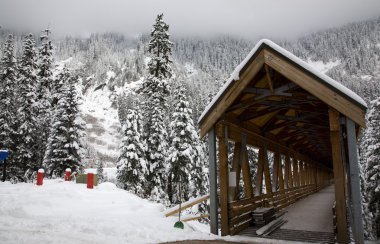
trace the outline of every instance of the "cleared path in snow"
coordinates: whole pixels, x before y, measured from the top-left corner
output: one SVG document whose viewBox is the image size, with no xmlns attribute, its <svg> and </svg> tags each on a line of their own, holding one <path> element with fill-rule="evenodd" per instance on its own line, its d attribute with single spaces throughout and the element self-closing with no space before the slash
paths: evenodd
<svg viewBox="0 0 380 244">
<path fill-rule="evenodd" d="M 318 192 L 298 201 L 292 205 L 284 209 L 284 211 L 289 211 L 284 215 L 284 219 L 289 220 L 286 224 L 281 227 L 281 229 L 302 230 L 309 231 L 328 232 L 333 233 L 333 221 L 332 210 L 333 204 L 335 200 L 334 184 L 323 189 Z"/>
</svg>

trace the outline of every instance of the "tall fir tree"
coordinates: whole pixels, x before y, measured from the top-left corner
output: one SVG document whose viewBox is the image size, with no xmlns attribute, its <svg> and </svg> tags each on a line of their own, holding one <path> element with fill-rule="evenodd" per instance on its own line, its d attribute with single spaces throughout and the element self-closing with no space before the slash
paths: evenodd
<svg viewBox="0 0 380 244">
<path fill-rule="evenodd" d="M 367 162 L 366 153 L 368 146 L 368 126 L 363 132 L 360 139 L 359 154 L 360 158 L 359 162 L 361 190 L 362 200 L 363 223 L 364 236 L 366 240 L 375 240 L 374 221 L 374 217 L 373 213 L 369 209 L 370 194 L 367 190 L 368 186 L 367 185 L 366 173 L 367 169 Z M 368 112 L 365 120 L 368 121 Z"/>
<path fill-rule="evenodd" d="M 84 129 L 79 115 L 78 104 L 78 99 L 77 92 L 75 87 L 77 79 L 73 77 L 67 68 L 64 68 L 57 78 L 59 81 L 59 87 L 57 91 L 58 97 L 57 103 L 53 114 L 51 131 L 50 131 L 47 148 L 44 159 L 44 165 L 47 170 L 47 175 L 61 177 L 67 167 L 74 171 L 80 171 L 82 168 L 81 162 L 83 151 L 83 147 L 80 139 L 83 137 Z"/>
<path fill-rule="evenodd" d="M 167 113 L 167 97 L 169 96 L 168 81 L 172 75 L 172 71 L 170 65 L 171 62 L 170 57 L 172 44 L 169 40 L 169 36 L 168 32 L 169 26 L 163 20 L 163 14 L 158 15 L 151 34 L 151 39 L 148 45 L 148 49 L 151 59 L 148 65 L 149 74 L 142 85 L 140 92 L 144 100 L 143 104 L 144 128 L 144 138 L 147 143 L 147 151 L 146 156 L 148 163 L 148 177 L 147 175 L 148 185 L 146 194 L 154 201 L 167 202 L 167 173 L 169 168 L 165 163 L 165 158 L 168 150 L 166 117 Z"/>
<path fill-rule="evenodd" d="M 3 49 L 3 53 L 0 65 L 0 137 L 0 149 L 5 149 L 10 151 L 10 156 L 8 159 L 8 173 L 7 175 L 12 177 L 14 173 L 18 171 L 14 164 L 14 155 L 17 138 L 17 108 L 16 95 L 17 70 L 17 66 L 16 59 L 14 55 L 14 37 L 10 34 L 4 44 Z"/>
<path fill-rule="evenodd" d="M 53 55 L 52 51 L 53 49 L 51 41 L 49 38 L 50 31 L 51 30 L 47 29 L 43 31 L 43 34 L 40 38 L 41 42 L 41 46 L 39 48 L 38 63 L 37 61 L 38 70 L 37 75 L 38 79 L 37 90 L 36 89 L 38 104 L 39 107 L 37 113 L 38 125 L 38 151 L 39 153 L 38 158 L 38 162 L 42 163 L 47 142 L 49 132 L 52 109 L 52 100 L 53 74 Z"/>
<path fill-rule="evenodd" d="M 148 173 L 147 164 L 145 157 L 146 148 L 146 144 L 142 136 L 142 130 L 143 130 L 141 117 L 139 110 L 136 106 L 126 108 L 125 123 L 122 127 L 124 135 L 121 146 L 121 152 L 117 164 L 117 175 L 118 185 L 122 188 L 136 194 L 141 197 L 145 197 L 146 191 L 145 186 Z"/>
<path fill-rule="evenodd" d="M 151 33 L 151 39 L 148 45 L 148 51 L 151 55 L 151 59 L 148 64 L 148 70 L 150 75 L 157 78 L 161 80 L 171 78 L 172 74 L 172 70 L 170 65 L 172 62 L 170 57 L 172 52 L 173 43 L 169 39 L 169 25 L 163 21 L 163 14 L 159 14 L 157 17 Z"/>
<path fill-rule="evenodd" d="M 372 214 L 374 218 L 372 223 L 375 227 L 376 234 L 374 235 L 380 236 L 380 230 L 379 226 L 380 220 L 380 97 L 371 102 L 370 106 L 370 110 L 368 116 L 367 130 L 365 134 L 366 136 L 366 144 L 367 148 L 366 153 L 366 178 L 367 182 L 366 186 L 366 190 L 368 197 L 368 207 Z"/>
<path fill-rule="evenodd" d="M 172 116 L 172 121 L 170 124 L 170 137 L 171 145 L 169 149 L 168 160 L 170 164 L 171 186 L 171 192 L 169 192 L 169 196 L 172 203 L 177 204 L 180 202 L 179 195 L 180 190 L 179 187 L 180 178 L 182 182 L 182 195 L 185 201 L 189 200 L 190 197 L 198 195 L 197 192 L 202 187 L 202 183 L 198 181 L 199 177 L 202 178 L 203 172 L 199 161 L 200 157 L 200 142 L 191 117 L 192 113 L 190 106 L 189 100 L 187 96 L 185 87 L 181 84 L 174 89 L 174 102 L 175 106 Z"/>
<path fill-rule="evenodd" d="M 38 108 L 37 101 L 37 97 L 35 88 L 37 84 L 37 79 L 36 72 L 37 68 L 36 61 L 35 42 L 31 33 L 25 37 L 23 44 L 23 52 L 20 63 L 19 68 L 18 90 L 19 94 L 18 99 L 18 132 L 17 130 L 18 138 L 15 159 L 15 163 L 20 170 L 19 175 L 24 172 L 27 179 L 32 176 L 33 172 L 37 170 L 39 164 L 37 154 L 38 156 L 38 150 L 36 138 L 37 138 L 37 127 L 38 123 L 36 117 Z"/>
</svg>

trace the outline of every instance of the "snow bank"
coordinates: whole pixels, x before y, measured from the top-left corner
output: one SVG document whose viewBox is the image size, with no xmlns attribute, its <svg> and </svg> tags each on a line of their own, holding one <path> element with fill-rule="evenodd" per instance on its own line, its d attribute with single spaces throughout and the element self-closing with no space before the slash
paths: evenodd
<svg viewBox="0 0 380 244">
<path fill-rule="evenodd" d="M 210 227 L 201 224 L 185 223 L 185 229 L 181 230 L 173 228 L 177 218 L 165 218 L 162 212 L 163 206 L 143 199 L 118 188 L 112 183 L 103 183 L 91 190 L 86 188 L 85 184 L 77 184 L 60 180 L 45 180 L 43 186 L 38 187 L 32 184 L 19 183 L 21 184 L 0 183 L 0 243 L 113 243 L 155 243 L 187 239 L 215 239 L 215 236 L 205 233 Z"/>
<path fill-rule="evenodd" d="M 31 243 L 56 243 L 85 244 L 90 243 L 98 244 L 131 243 L 135 244 L 142 243 L 158 243 L 191 239 L 198 240 L 222 239 L 230 241 L 238 241 L 264 243 L 284 243 L 280 241 L 243 237 L 222 237 L 209 234 L 209 226 L 195 221 L 186 222 L 184 230 L 173 228 L 174 224 L 179 217 L 171 217 L 165 218 L 163 211 L 164 207 L 160 204 L 150 202 L 118 188 L 114 184 L 109 182 L 103 183 L 93 189 L 87 189 L 85 184 L 76 184 L 72 182 L 66 182 L 61 179 L 51 180 L 45 180 L 43 187 L 25 183 L 13 184 L 9 182 L 0 182 L 0 243 L 14 244 Z"/>
</svg>

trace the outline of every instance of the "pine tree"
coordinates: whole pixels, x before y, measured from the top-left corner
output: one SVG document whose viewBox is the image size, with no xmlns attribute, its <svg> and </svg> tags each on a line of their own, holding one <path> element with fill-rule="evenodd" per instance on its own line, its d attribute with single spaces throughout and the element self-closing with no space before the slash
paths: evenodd
<svg viewBox="0 0 380 244">
<path fill-rule="evenodd" d="M 159 14 L 157 18 L 152 30 L 148 50 L 151 55 L 151 59 L 148 65 L 149 75 L 142 85 L 140 92 L 144 100 L 143 106 L 144 124 L 144 138 L 147 143 L 147 151 L 146 155 L 148 172 L 147 181 L 148 179 L 148 185 L 146 194 L 153 200 L 163 202 L 167 202 L 167 176 L 168 168 L 165 164 L 165 159 L 167 152 L 168 145 L 167 140 L 167 126 L 165 122 L 167 113 L 167 98 L 169 94 L 168 84 L 168 80 L 172 75 L 170 64 L 171 62 L 170 58 L 172 43 L 169 41 L 168 26 L 163 20 L 163 14 Z"/>
<path fill-rule="evenodd" d="M 147 173 L 148 175 L 147 163 L 145 159 L 146 144 L 142 137 L 142 120 L 138 108 L 129 107 L 126 112 L 125 124 L 123 126 L 124 136 L 122 140 L 121 151 L 117 164 L 117 178 L 119 186 L 136 194 L 141 197 L 145 197 L 145 184 Z"/>
<path fill-rule="evenodd" d="M 171 51 L 173 44 L 169 39 L 169 32 L 168 34 L 169 26 L 163 20 L 163 14 L 159 14 L 157 17 L 151 33 L 151 39 L 148 45 L 148 51 L 152 54 L 151 59 L 148 64 L 149 74 L 153 77 L 160 79 L 167 79 L 171 77 L 172 73 L 170 64 L 172 63 L 171 58 L 170 60 Z"/>
<path fill-rule="evenodd" d="M 101 183 L 105 181 L 104 172 L 104 168 L 102 160 L 101 162 L 100 160 L 97 164 L 97 169 L 98 183 Z"/>
<path fill-rule="evenodd" d="M 52 52 L 53 48 L 50 40 L 49 39 L 50 30 L 48 28 L 40 38 L 42 43 L 39 49 L 39 53 L 37 65 L 38 67 L 38 71 L 37 75 L 38 79 L 37 91 L 38 109 L 37 113 L 38 123 L 38 148 L 39 146 L 38 153 L 39 151 L 38 161 L 42 163 L 47 142 L 49 131 L 52 109 L 52 101 L 53 73 L 52 71 L 53 67 L 53 56 Z"/>
<path fill-rule="evenodd" d="M 19 69 L 19 77 L 18 84 L 19 88 L 18 111 L 18 138 L 15 159 L 15 163 L 20 170 L 18 177 L 22 176 L 20 172 L 24 172 L 27 179 L 37 170 L 39 164 L 37 154 L 37 143 L 36 139 L 37 131 L 37 125 L 36 112 L 38 109 L 36 102 L 37 98 L 35 88 L 37 84 L 37 80 L 36 71 L 37 67 L 36 63 L 35 42 L 31 33 L 25 37 L 23 44 L 23 54 L 21 58 Z"/>
<path fill-rule="evenodd" d="M 77 94 L 75 85 L 77 80 L 76 78 L 72 77 L 68 69 L 65 67 L 58 77 L 59 87 L 57 91 L 58 97 L 57 104 L 53 113 L 51 130 L 49 136 L 47 148 L 44 160 L 44 165 L 47 169 L 47 175 L 61 177 L 63 174 L 66 168 L 71 168 L 71 170 L 75 171 L 82 170 L 81 161 L 83 149 L 80 139 L 83 135 L 83 127 L 79 115 Z"/>
<path fill-rule="evenodd" d="M 368 203 L 368 207 L 374 216 L 373 224 L 375 225 L 380 222 L 380 97 L 371 102 L 370 106 L 370 110 L 368 116 L 368 121 L 366 135 L 367 135 L 366 140 L 367 149 L 366 153 L 367 163 L 366 171 L 367 185 Z M 380 229 L 377 229 L 377 236 L 380 236 Z"/>
<path fill-rule="evenodd" d="M 14 54 L 14 39 L 13 35 L 9 35 L 3 47 L 3 53 L 0 65 L 0 112 L 0 149 L 6 149 L 10 151 L 10 156 L 8 159 L 8 171 L 7 175 L 11 177 L 14 176 L 18 169 L 15 165 L 14 160 L 14 156 L 15 148 L 17 140 L 17 108 L 16 95 L 17 69 L 17 65 L 16 60 Z"/>
</svg>

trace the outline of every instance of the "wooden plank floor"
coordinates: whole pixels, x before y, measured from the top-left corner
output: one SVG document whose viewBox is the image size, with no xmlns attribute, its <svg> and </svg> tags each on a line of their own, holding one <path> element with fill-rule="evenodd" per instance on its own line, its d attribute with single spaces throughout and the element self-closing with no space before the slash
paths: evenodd
<svg viewBox="0 0 380 244">
<path fill-rule="evenodd" d="M 265 238 L 293 241 L 298 241 L 316 243 L 335 243 L 335 236 L 333 232 L 332 208 L 335 198 L 334 189 L 334 185 L 325 188 L 316 193 L 298 201 L 284 210 L 287 211 L 283 218 L 289 221 L 280 228 Z M 257 227 L 249 227 L 249 228 L 239 233 L 239 235 L 257 237 L 256 233 Z"/>
</svg>

